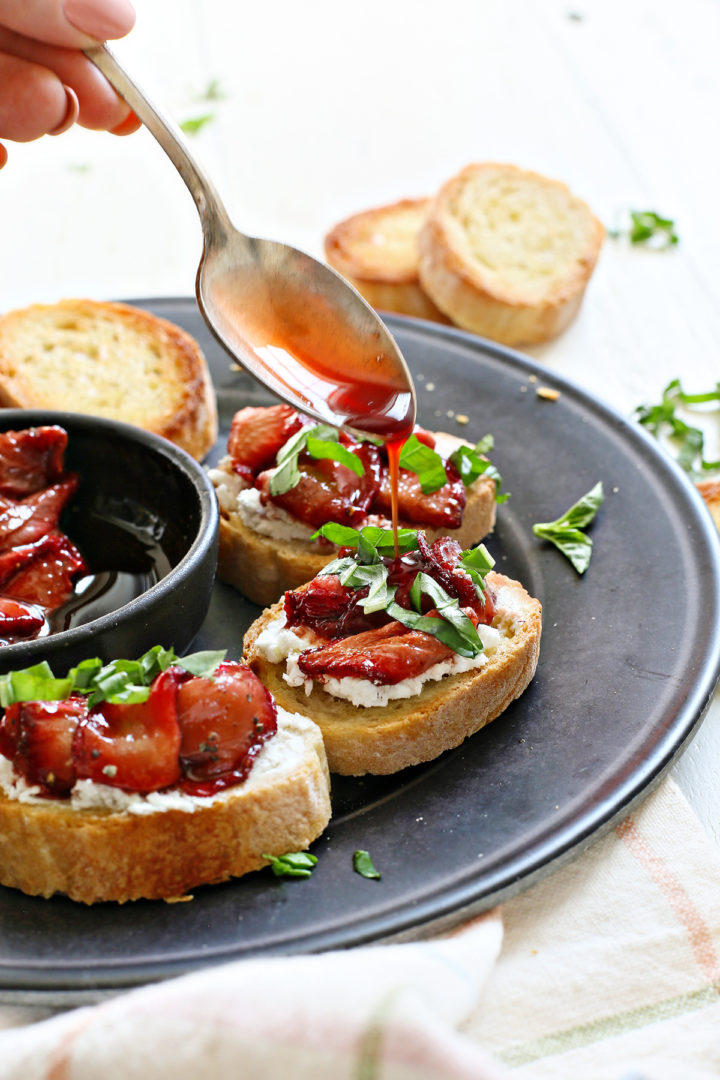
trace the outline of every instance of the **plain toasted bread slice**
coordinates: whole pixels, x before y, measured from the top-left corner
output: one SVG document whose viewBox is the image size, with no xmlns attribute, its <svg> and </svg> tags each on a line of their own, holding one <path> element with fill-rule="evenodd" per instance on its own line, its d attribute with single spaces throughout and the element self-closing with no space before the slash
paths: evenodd
<svg viewBox="0 0 720 1080">
<path fill-rule="evenodd" d="M 51 305 L 35 305 L 0 316 L 0 406 L 60 410 L 85 413 L 128 422 L 167 438 L 200 460 L 217 439 L 217 407 L 204 355 L 195 340 L 181 328 L 148 312 L 123 304 L 70 298 Z"/>
<path fill-rule="evenodd" d="M 483 163 L 467 166 L 444 184 L 433 200 L 420 233 L 419 280 L 427 293 L 455 325 L 508 345 L 525 345 L 548 341 L 565 329 L 578 311 L 602 245 L 605 229 L 589 208 L 562 183 L 512 165 Z"/>
<path fill-rule="evenodd" d="M 285 591 L 294 589 L 315 577 L 338 554 L 335 545 L 322 544 L 301 538 L 286 539 L 263 534 L 247 526 L 238 512 L 233 511 L 220 496 L 220 521 L 218 567 L 218 578 L 236 588 L 253 602 L 263 607 L 273 604 Z M 441 536 L 449 536 L 458 541 L 463 549 L 471 548 L 493 530 L 496 516 L 495 481 L 482 475 L 466 490 L 467 501 L 459 529 L 429 528 L 424 530 L 430 543 Z M 462 440 L 446 433 L 435 433 L 440 440 L 462 444 Z M 217 490 L 223 470 L 219 467 L 209 473 Z M 401 522 L 401 527 L 414 528 L 418 526 Z"/>
<path fill-rule="evenodd" d="M 448 321 L 424 291 L 419 283 L 419 257 L 418 236 L 430 204 L 430 199 L 405 199 L 392 204 L 360 212 L 335 225 L 325 237 L 324 247 L 327 262 L 349 280 L 374 308 L 442 322 Z"/>
<path fill-rule="evenodd" d="M 720 479 L 716 478 L 709 478 L 695 482 L 696 486 L 708 508 L 718 529 L 720 530 Z"/>
<path fill-rule="evenodd" d="M 37 799 L 31 803 L 0 793 L 0 883 L 31 894 L 49 897 L 58 891 L 81 903 L 178 898 L 197 886 L 224 881 L 268 865 L 262 854 L 279 855 L 305 849 L 325 829 L 331 814 L 327 762 L 319 729 L 303 715 L 287 715 L 278 709 L 278 731 L 259 754 L 246 781 L 211 798 L 196 799 L 194 810 L 170 808 L 144 813 L 131 812 L 126 809 L 76 809 L 67 800 Z"/>
<path fill-rule="evenodd" d="M 261 632 L 283 613 L 283 600 L 267 610 L 247 631 L 244 641 L 244 662 L 248 664 L 284 708 L 309 710 L 322 732 L 330 770 L 345 775 L 390 774 L 406 767 L 432 760 L 447 749 L 454 748 L 496 717 L 525 690 L 534 675 L 538 661 L 542 620 L 542 607 L 518 582 L 490 571 L 486 580 L 496 593 L 497 614 L 492 624 L 502 633 L 500 644 L 487 655 L 487 663 L 481 668 L 425 683 L 420 693 L 410 698 L 400 698 L 380 707 L 354 707 L 347 701 L 333 697 L 316 685 L 308 698 L 303 687 L 290 687 L 283 678 L 285 665 L 270 663 L 255 645 Z"/>
</svg>

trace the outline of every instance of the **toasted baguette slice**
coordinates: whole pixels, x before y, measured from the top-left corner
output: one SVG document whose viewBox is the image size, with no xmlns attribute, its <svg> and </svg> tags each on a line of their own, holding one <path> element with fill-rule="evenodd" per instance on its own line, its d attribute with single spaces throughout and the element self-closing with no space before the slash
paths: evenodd
<svg viewBox="0 0 720 1080">
<path fill-rule="evenodd" d="M 180 328 L 145 311 L 124 304 L 70 299 L 49 305 L 35 305 L 0 316 L 0 406 L 80 412 L 128 422 L 168 438 L 199 460 L 213 446 L 217 437 L 217 406 L 205 359 L 196 341 Z"/>
<path fill-rule="evenodd" d="M 267 865 L 262 854 L 279 855 L 304 849 L 323 831 L 330 818 L 329 780 L 325 752 L 318 727 L 303 715 L 289 715 L 278 708 L 278 731 L 259 753 L 247 781 L 207 799 L 179 796 L 187 809 L 175 808 L 169 794 L 167 806 L 152 813 L 153 797 L 129 797 L 146 812 L 108 808 L 74 808 L 68 801 L 36 798 L 32 803 L 0 793 L 0 883 L 33 895 L 50 896 L 59 891 L 83 903 L 179 897 L 197 886 L 224 881 Z"/>
<path fill-rule="evenodd" d="M 695 482 L 696 486 L 707 506 L 718 529 L 720 530 L 720 479 L 714 478 L 709 478 Z"/>
<path fill-rule="evenodd" d="M 511 165 L 486 163 L 469 165 L 446 183 L 435 196 L 420 234 L 420 281 L 427 294 L 456 325 L 508 345 L 525 345 L 548 341 L 565 329 L 577 312 L 598 257 L 604 235 L 603 226 L 587 206 L 562 183 Z"/>
<path fill-rule="evenodd" d="M 442 322 L 448 321 L 424 291 L 419 283 L 419 259 L 418 236 L 430 204 L 430 199 L 406 199 L 395 203 L 358 213 L 335 225 L 325 237 L 325 256 L 328 263 L 350 281 L 374 308 Z"/>
<path fill-rule="evenodd" d="M 411 765 L 431 760 L 458 744 L 495 718 L 526 689 L 535 672 L 539 654 L 542 609 L 540 603 L 529 595 L 518 582 L 490 571 L 486 579 L 496 592 L 497 614 L 492 624 L 502 632 L 502 640 L 481 668 L 425 683 L 420 693 L 410 698 L 396 699 L 383 706 L 354 707 L 347 701 L 333 697 L 316 685 L 308 699 L 303 686 L 290 688 L 283 678 L 284 664 L 270 664 L 256 646 L 259 634 L 283 613 L 282 600 L 269 609 L 249 628 L 244 640 L 244 662 L 249 665 L 285 709 L 310 709 L 323 735 L 330 771 L 346 775 L 389 774 Z"/>
<path fill-rule="evenodd" d="M 294 589 L 316 576 L 324 566 L 337 556 L 337 547 L 299 538 L 286 539 L 260 533 L 244 523 L 239 514 L 230 509 L 220 494 L 220 517 L 218 575 L 221 580 L 235 587 L 254 603 L 264 607 L 271 605 L 286 591 Z M 430 543 L 441 536 L 449 536 L 457 540 L 463 549 L 472 547 L 493 530 L 496 516 L 495 483 L 491 478 L 480 476 L 467 490 L 467 500 L 461 526 L 456 530 L 438 528 L 424 530 Z M 211 470 L 210 475 L 219 492 L 221 470 Z M 462 445 L 462 440 L 445 433 L 438 433 L 439 438 Z M 417 526 L 401 522 L 401 527 L 417 528 Z"/>
</svg>

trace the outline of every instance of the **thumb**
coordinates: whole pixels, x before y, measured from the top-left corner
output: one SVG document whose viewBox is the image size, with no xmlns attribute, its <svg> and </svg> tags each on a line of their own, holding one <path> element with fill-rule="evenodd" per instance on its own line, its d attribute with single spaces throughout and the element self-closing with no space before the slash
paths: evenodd
<svg viewBox="0 0 720 1080">
<path fill-rule="evenodd" d="M 129 0 L 0 0 L 0 25 L 27 37 L 54 45 L 79 49 L 84 48 L 97 41 L 122 37 L 132 29 L 135 21 L 135 12 Z"/>
</svg>

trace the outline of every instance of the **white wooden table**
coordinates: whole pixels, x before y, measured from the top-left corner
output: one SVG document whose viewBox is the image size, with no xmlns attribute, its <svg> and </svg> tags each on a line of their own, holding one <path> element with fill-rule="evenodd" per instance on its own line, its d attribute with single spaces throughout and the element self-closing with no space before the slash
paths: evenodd
<svg viewBox="0 0 720 1080">
<path fill-rule="evenodd" d="M 629 415 L 639 403 L 657 400 L 664 385 L 678 374 L 689 391 L 709 390 L 720 377 L 720 221 L 717 186 L 720 7 L 710 0 L 455 0 L 274 1 L 263 5 L 210 0 L 136 0 L 138 26 L 115 51 L 177 121 L 210 113 L 214 116 L 193 139 L 193 149 L 211 173 L 236 223 L 251 233 L 286 240 L 320 256 L 325 230 L 348 213 L 407 196 L 428 194 L 471 160 L 509 161 L 565 180 L 609 226 L 623 208 L 652 209 L 677 220 L 680 246 L 663 255 L 607 241 L 579 318 L 557 342 L 530 350 L 532 356 Z M 144 130 L 125 140 L 77 129 L 62 137 L 10 148 L 10 162 L 0 175 L 0 309 L 83 294 L 95 298 L 191 295 L 200 251 L 200 229 L 193 204 L 169 162 Z M 699 735 L 672 772 L 707 829 L 720 845 L 720 704 L 714 702 Z M 220 100 L 197 101 L 216 79 L 224 95 Z M 712 432 L 709 453 L 718 458 L 718 440 Z"/>
</svg>

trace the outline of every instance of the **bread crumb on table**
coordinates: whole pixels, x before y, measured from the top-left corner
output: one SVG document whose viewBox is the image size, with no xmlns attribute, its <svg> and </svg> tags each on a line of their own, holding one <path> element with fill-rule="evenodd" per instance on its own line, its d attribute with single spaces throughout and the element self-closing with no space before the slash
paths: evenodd
<svg viewBox="0 0 720 1080">
<path fill-rule="evenodd" d="M 544 400 L 555 401 L 560 397 L 560 391 L 549 387 L 539 386 L 536 390 L 536 396 Z"/>
</svg>

